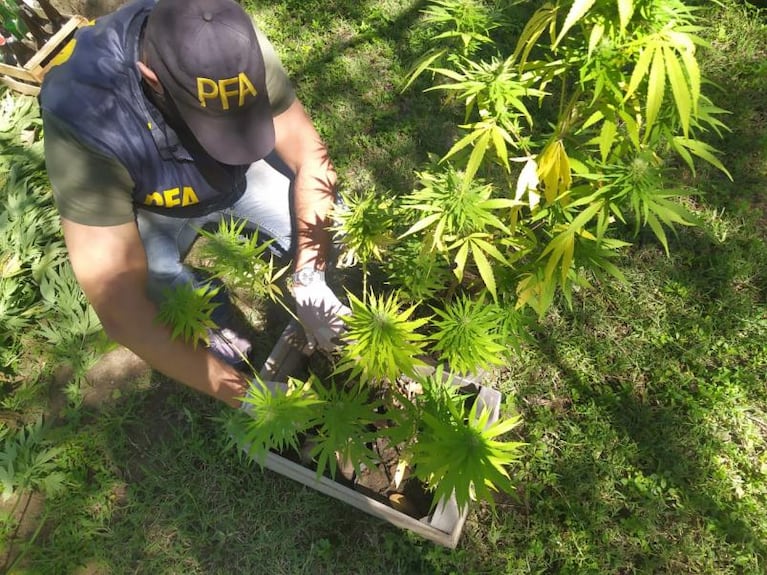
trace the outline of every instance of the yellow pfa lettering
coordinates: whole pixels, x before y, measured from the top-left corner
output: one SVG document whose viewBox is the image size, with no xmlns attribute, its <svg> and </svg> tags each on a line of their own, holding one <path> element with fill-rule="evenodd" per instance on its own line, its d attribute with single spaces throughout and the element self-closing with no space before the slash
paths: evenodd
<svg viewBox="0 0 767 575">
<path fill-rule="evenodd" d="M 222 109 L 227 110 L 229 109 L 229 97 L 239 93 L 239 86 L 238 78 L 229 78 L 220 80 L 219 81 L 219 91 L 222 107 Z M 230 89 L 233 84 L 237 84 L 238 86 L 235 90 Z"/>
<path fill-rule="evenodd" d="M 192 187 L 188 186 L 184 186 L 183 189 L 182 202 L 182 206 L 192 205 L 200 202 L 197 196 Z"/>
<path fill-rule="evenodd" d="M 206 100 L 208 99 L 217 97 L 218 93 L 218 84 L 212 79 L 198 77 L 197 80 L 198 98 L 202 107 L 208 106 Z"/>
<path fill-rule="evenodd" d="M 200 203 L 199 199 L 194 189 L 190 186 L 184 186 L 183 188 L 177 187 L 161 191 L 157 191 L 146 195 L 144 202 L 145 205 L 153 205 L 167 208 L 171 208 L 179 206 L 183 207 Z"/>
<path fill-rule="evenodd" d="M 165 202 L 165 207 L 171 208 L 176 206 L 181 205 L 180 189 L 179 187 L 163 191 L 163 194 Z"/>
<path fill-rule="evenodd" d="M 255 97 L 257 96 L 257 91 L 249 79 L 244 73 L 240 73 L 238 77 L 239 87 L 239 95 L 238 106 L 241 107 L 245 104 L 245 95 L 248 93 Z"/>
<path fill-rule="evenodd" d="M 155 205 L 160 206 L 164 205 L 163 198 L 161 194 L 157 192 L 153 192 L 152 194 L 148 194 L 145 199 L 144 202 L 145 205 Z"/>
<path fill-rule="evenodd" d="M 220 98 L 222 109 L 227 111 L 230 107 L 230 99 L 236 96 L 238 107 L 242 107 L 245 103 L 246 97 L 249 93 L 253 97 L 257 96 L 257 91 L 253 84 L 245 73 L 241 72 L 238 76 L 234 77 L 221 79 L 217 81 L 209 78 L 197 77 L 197 83 L 198 99 L 202 107 L 207 107 L 207 101 L 213 99 Z"/>
</svg>

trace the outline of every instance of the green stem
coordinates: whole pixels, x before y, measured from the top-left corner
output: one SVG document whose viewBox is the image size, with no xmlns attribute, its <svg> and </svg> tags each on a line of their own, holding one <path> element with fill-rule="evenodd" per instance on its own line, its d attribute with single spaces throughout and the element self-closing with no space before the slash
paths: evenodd
<svg viewBox="0 0 767 575">
<path fill-rule="evenodd" d="M 25 557 L 28 549 L 31 548 L 34 542 L 40 533 L 47 519 L 49 513 L 46 509 L 43 516 L 39 521 L 36 529 L 29 540 L 25 542 L 20 553 L 15 557 L 13 561 L 7 569 L 6 573 L 11 573 L 16 565 Z"/>
<path fill-rule="evenodd" d="M 9 544 L 6 557 L 7 557 L 3 572 L 9 573 L 10 569 L 7 565 L 7 561 L 10 559 L 14 541 L 17 537 L 20 526 L 20 521 L 15 527 L 9 539 Z M 19 491 L 19 495 L 14 502 L 9 512 L 8 516 L 12 522 L 22 498 L 22 491 Z M 31 492 L 29 497 L 27 497 L 22 517 L 25 514 L 28 507 L 31 499 Z M 15 565 L 16 561 L 11 566 Z"/>
</svg>

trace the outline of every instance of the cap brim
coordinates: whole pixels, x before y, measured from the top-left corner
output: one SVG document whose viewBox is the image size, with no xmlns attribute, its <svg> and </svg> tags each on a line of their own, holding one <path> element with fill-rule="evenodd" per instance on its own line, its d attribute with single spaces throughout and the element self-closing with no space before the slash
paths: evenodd
<svg viewBox="0 0 767 575">
<path fill-rule="evenodd" d="M 186 106 L 174 99 L 175 104 L 182 118 L 205 151 L 219 162 L 230 165 L 240 165 L 249 164 L 264 158 L 273 150 L 275 142 L 274 125 L 268 98 L 260 98 L 246 109 L 230 112 L 225 115 L 211 114 Z"/>
</svg>

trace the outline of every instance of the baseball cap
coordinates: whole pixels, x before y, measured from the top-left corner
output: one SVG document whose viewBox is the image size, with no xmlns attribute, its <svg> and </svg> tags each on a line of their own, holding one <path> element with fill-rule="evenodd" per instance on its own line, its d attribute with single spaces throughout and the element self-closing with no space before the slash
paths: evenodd
<svg viewBox="0 0 767 575">
<path fill-rule="evenodd" d="M 248 164 L 263 158 L 274 148 L 274 127 L 265 80 L 265 65 L 252 20 L 235 0 L 159 0 L 149 15 L 144 32 L 144 52 L 147 65 L 155 72 L 182 118 L 202 147 L 217 161 L 232 165 Z"/>
</svg>

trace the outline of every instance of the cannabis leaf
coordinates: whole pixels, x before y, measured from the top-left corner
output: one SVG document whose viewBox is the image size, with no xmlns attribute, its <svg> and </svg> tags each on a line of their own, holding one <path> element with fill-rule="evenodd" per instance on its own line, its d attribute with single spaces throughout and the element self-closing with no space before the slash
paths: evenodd
<svg viewBox="0 0 767 575">
<path fill-rule="evenodd" d="M 467 411 L 463 395 L 441 391 L 442 386 L 452 385 L 450 378 L 443 382 L 443 374 L 437 370 L 433 376 L 423 379 L 424 393 L 432 397 L 424 403 L 421 416 L 422 428 L 417 440 L 410 448 L 415 475 L 434 490 L 434 505 L 441 500 L 446 500 L 454 494 L 459 508 L 464 509 L 472 499 L 481 499 L 493 503 L 490 490 L 511 492 L 513 486 L 506 468 L 520 457 L 524 443 L 496 439 L 519 425 L 521 418 L 515 417 L 490 423 L 491 411 L 486 409 L 479 411 L 479 402 L 475 401 Z"/>
<path fill-rule="evenodd" d="M 252 380 L 246 395 L 241 400 L 248 417 L 238 419 L 230 429 L 235 437 L 237 442 L 252 459 L 260 463 L 270 450 L 283 451 L 289 448 L 299 450 L 299 435 L 319 423 L 320 408 L 323 402 L 314 391 L 314 379 L 310 378 L 307 382 L 291 379 L 288 384 L 275 384 L 271 382 L 265 382 L 257 377 Z"/>
<path fill-rule="evenodd" d="M 166 289 L 158 310 L 157 321 L 170 326 L 172 331 L 172 338 L 179 338 L 195 347 L 201 342 L 207 344 L 209 340 L 209 331 L 218 327 L 211 318 L 212 311 L 220 304 L 214 301 L 214 297 L 218 294 L 219 288 L 206 284 L 196 287 L 185 283 Z"/>
<path fill-rule="evenodd" d="M 440 359 L 446 361 L 453 371 L 461 373 L 473 373 L 478 369 L 496 365 L 503 365 L 507 349 L 504 344 L 505 336 L 502 326 L 503 316 L 495 304 L 486 304 L 483 297 L 473 300 L 464 294 L 448 304 L 443 308 L 431 307 L 435 314 L 440 318 L 432 321 L 434 332 L 428 337 L 435 342 L 433 349 L 439 353 Z"/>
<path fill-rule="evenodd" d="M 287 272 L 288 266 L 277 269 L 272 255 L 265 257 L 273 240 L 261 241 L 257 232 L 246 230 L 246 222 L 233 219 L 222 220 L 217 230 L 212 232 L 203 229 L 199 231 L 201 236 L 207 240 L 199 250 L 202 258 L 210 261 L 214 276 L 222 281 L 233 291 L 240 289 L 246 290 L 258 296 L 282 303 L 282 290 L 276 282 Z"/>
<path fill-rule="evenodd" d="M 416 309 L 414 305 L 403 310 L 396 293 L 378 296 L 373 293 L 368 294 L 366 303 L 349 292 L 348 297 L 352 314 L 342 317 L 347 329 L 344 338 L 345 344 L 341 349 L 341 358 L 336 369 L 338 373 L 349 372 L 349 379 L 359 376 L 362 382 L 387 380 L 393 382 L 402 374 L 411 375 L 417 366 L 424 363 L 417 358 L 423 354 L 426 336 L 415 331 L 426 324 L 428 318 L 410 319 Z"/>
<path fill-rule="evenodd" d="M 319 423 L 311 440 L 313 446 L 310 453 L 317 463 L 317 475 L 321 476 L 328 467 L 331 477 L 335 477 L 338 459 L 351 462 L 357 472 L 361 473 L 362 466 L 375 467 L 377 456 L 373 450 L 367 447 L 367 443 L 375 440 L 376 433 L 369 428 L 375 420 L 381 417 L 375 412 L 381 402 L 371 400 L 369 391 L 363 385 L 357 384 L 347 388 L 343 386 L 332 383 L 326 386 L 316 384 L 314 388 L 321 401 Z"/>
</svg>

